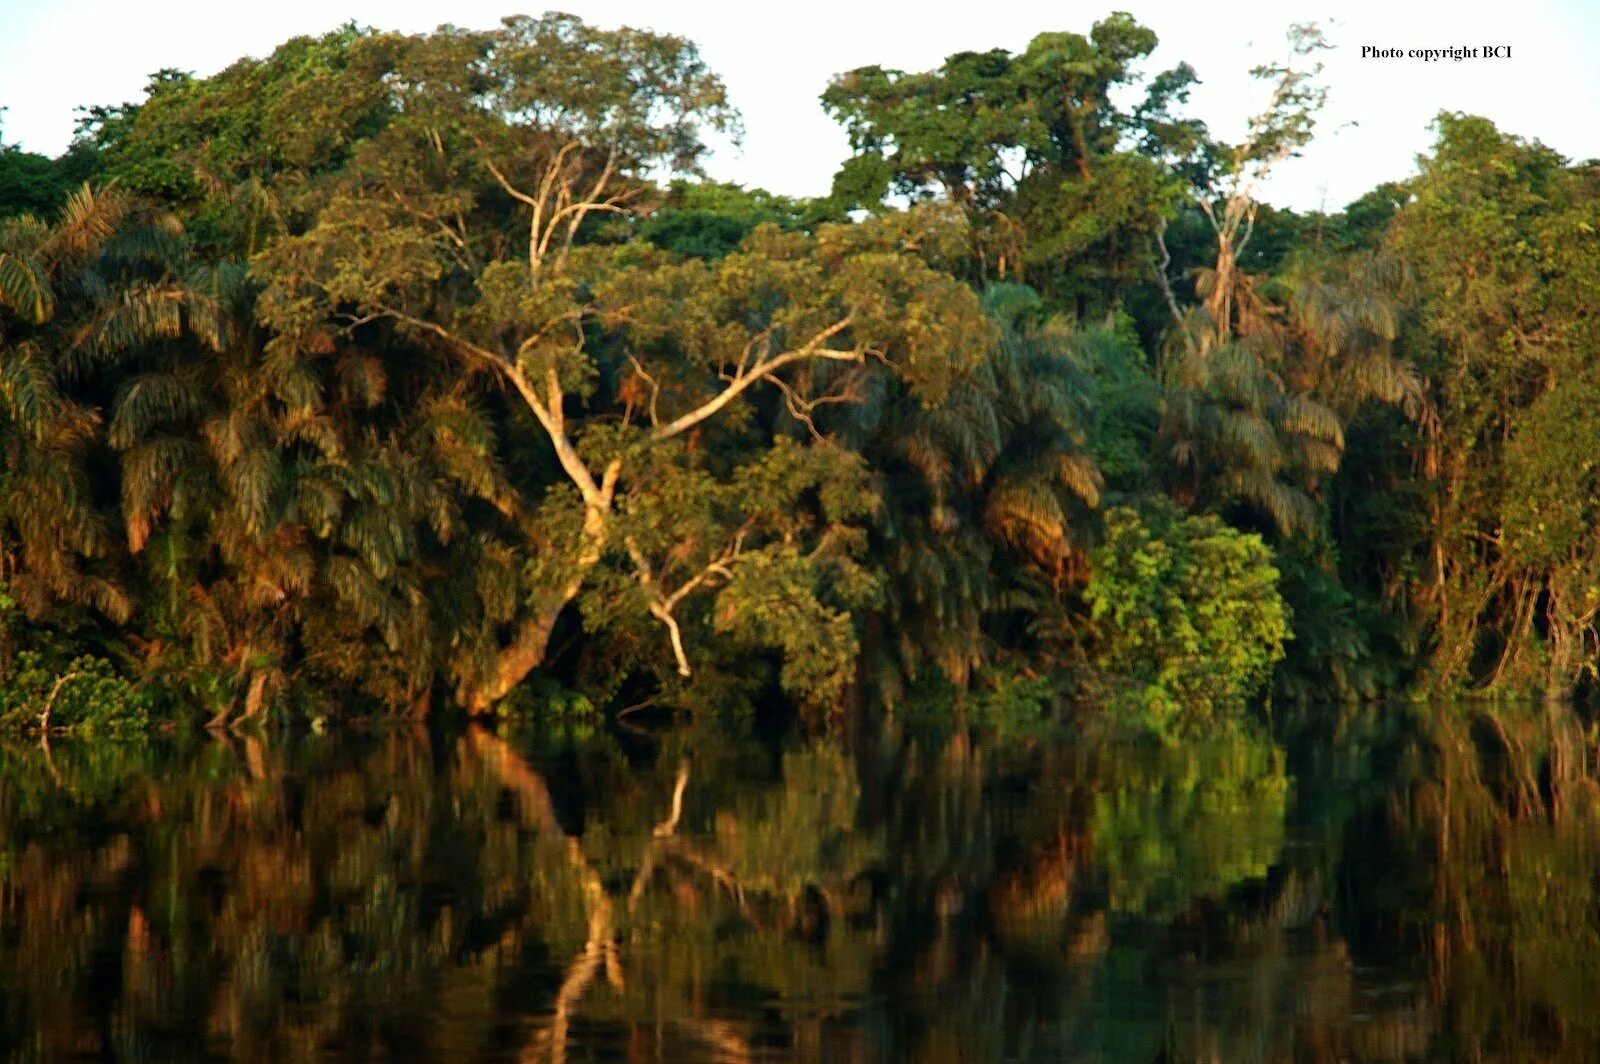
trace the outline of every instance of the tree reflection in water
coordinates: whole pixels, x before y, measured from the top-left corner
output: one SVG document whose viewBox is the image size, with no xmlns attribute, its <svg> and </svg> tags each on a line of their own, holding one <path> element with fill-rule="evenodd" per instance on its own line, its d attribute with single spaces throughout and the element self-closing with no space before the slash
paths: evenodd
<svg viewBox="0 0 1600 1064">
<path fill-rule="evenodd" d="M 252 736 L 171 744 L 18 746 L 0 753 L 0 1049 L 14 1060 L 109 1055 L 125 1059 L 519 1059 L 1314 1061 L 1600 1059 L 1600 800 L 1592 738 L 1566 709 L 1373 710 L 1283 726 L 1280 741 L 1226 734 L 1190 747 L 1067 743 L 1000 746 L 886 734 L 856 747 L 815 739 L 773 747 L 708 727 L 567 745 L 475 729 L 267 741 Z"/>
</svg>

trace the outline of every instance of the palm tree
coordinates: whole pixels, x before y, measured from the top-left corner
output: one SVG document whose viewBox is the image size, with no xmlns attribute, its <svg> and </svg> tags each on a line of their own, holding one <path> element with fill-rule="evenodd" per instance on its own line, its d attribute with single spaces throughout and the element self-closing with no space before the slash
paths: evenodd
<svg viewBox="0 0 1600 1064">
<path fill-rule="evenodd" d="M 1004 283 L 985 292 L 984 309 L 997 328 L 996 342 L 938 404 L 924 404 L 886 384 L 874 398 L 851 410 L 856 422 L 847 429 L 878 471 L 884 500 L 876 532 L 876 552 L 888 575 L 886 607 L 871 622 L 875 632 L 867 665 L 872 681 L 891 700 L 930 667 L 961 687 L 994 655 L 997 627 L 1006 611 L 1039 606 L 1040 595 L 1057 597 L 1081 575 L 1088 511 L 1098 505 L 1102 479 L 1087 441 L 1092 384 L 1080 353 L 1085 336 L 1058 319 L 1043 319 L 1041 298 L 1027 287 Z"/>
<path fill-rule="evenodd" d="M 86 186 L 71 196 L 54 223 L 23 215 L 0 225 L 0 422 L 5 449 L 0 487 L 0 544 L 4 550 L 4 572 L 19 604 L 35 618 L 55 608 L 85 608 L 118 622 L 128 619 L 133 605 L 113 558 L 116 521 L 101 499 L 102 470 L 94 450 L 103 433 L 102 370 L 143 345 L 187 333 L 204 346 L 218 343 L 221 327 L 214 307 L 203 296 L 188 289 L 169 266 L 178 238 L 177 223 L 114 189 L 95 191 Z"/>
<path fill-rule="evenodd" d="M 436 672 L 471 660 L 471 636 L 504 620 L 483 588 L 516 584 L 482 579 L 482 565 L 505 563 L 496 528 L 518 519 L 513 493 L 499 469 L 495 436 L 464 380 L 414 349 L 367 350 L 326 340 L 307 349 L 272 346 L 251 324 L 253 293 L 239 264 L 194 265 L 177 222 L 117 190 L 83 189 L 52 224 L 21 217 L 0 227 L 0 554 L 11 596 L 33 617 L 103 619 L 124 627 L 147 675 L 211 708 L 215 720 L 257 715 L 298 676 L 410 709 L 425 703 Z"/>
<path fill-rule="evenodd" d="M 507 596 L 517 585 L 494 529 L 517 517 L 517 498 L 499 467 L 495 434 L 462 380 L 445 365 L 399 343 L 377 350 L 327 341 L 309 348 L 276 348 L 246 327 L 205 360 L 178 345 L 151 353 L 117 391 L 109 442 L 122 452 L 122 497 L 129 549 L 142 557 L 150 590 L 144 621 L 146 665 L 211 704 L 216 720 L 253 717 L 298 677 L 335 693 L 355 693 L 404 712 L 424 712 L 436 673 L 467 668 L 484 633 L 508 618 Z M 212 279 L 241 322 L 249 321 L 249 293 L 237 275 Z M 485 563 L 499 579 L 483 580 Z"/>
<path fill-rule="evenodd" d="M 1204 303 L 1181 313 L 1169 335 L 1162 370 L 1164 408 L 1160 436 L 1173 495 L 1187 506 L 1211 507 L 1241 502 L 1262 512 L 1282 535 L 1307 534 L 1315 529 L 1319 513 L 1316 500 L 1324 478 L 1338 469 L 1344 450 L 1344 428 L 1364 403 L 1375 401 L 1399 406 L 1409 418 L 1425 423 L 1430 417 L 1422 383 L 1413 369 L 1392 354 L 1396 313 L 1385 282 L 1393 267 L 1369 258 L 1324 263 L 1300 256 L 1279 277 L 1269 278 L 1234 269 L 1197 269 L 1195 290 Z"/>
</svg>

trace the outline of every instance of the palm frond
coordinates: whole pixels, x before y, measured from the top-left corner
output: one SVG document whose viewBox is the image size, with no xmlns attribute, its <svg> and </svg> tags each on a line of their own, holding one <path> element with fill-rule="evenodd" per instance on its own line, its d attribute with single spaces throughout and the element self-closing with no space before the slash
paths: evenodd
<svg viewBox="0 0 1600 1064">
<path fill-rule="evenodd" d="M 7 307 L 31 324 L 40 324 L 50 319 L 54 310 L 54 295 L 45 273 L 36 260 L 18 253 L 0 250 L 0 307 Z"/>
</svg>

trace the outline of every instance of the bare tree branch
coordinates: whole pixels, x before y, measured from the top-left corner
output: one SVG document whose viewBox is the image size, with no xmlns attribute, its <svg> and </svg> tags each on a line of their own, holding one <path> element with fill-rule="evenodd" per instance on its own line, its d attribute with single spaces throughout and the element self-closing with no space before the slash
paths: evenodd
<svg viewBox="0 0 1600 1064">
<path fill-rule="evenodd" d="M 1171 255 L 1165 241 L 1166 222 L 1164 218 L 1155 233 L 1155 241 L 1160 253 L 1160 260 L 1157 266 L 1156 273 L 1164 299 L 1173 317 L 1175 323 L 1181 326 L 1183 318 L 1172 289 L 1168 273 L 1171 263 Z"/>
<path fill-rule="evenodd" d="M 845 362 L 863 362 L 866 356 L 865 350 L 837 350 L 823 346 L 827 341 L 847 328 L 854 315 L 848 315 L 821 331 L 803 346 L 768 359 L 761 360 L 733 377 L 728 387 L 709 400 L 652 433 L 650 438 L 653 443 L 668 439 L 692 428 L 721 410 L 751 386 L 766 379 L 783 367 L 812 359 Z"/>
</svg>

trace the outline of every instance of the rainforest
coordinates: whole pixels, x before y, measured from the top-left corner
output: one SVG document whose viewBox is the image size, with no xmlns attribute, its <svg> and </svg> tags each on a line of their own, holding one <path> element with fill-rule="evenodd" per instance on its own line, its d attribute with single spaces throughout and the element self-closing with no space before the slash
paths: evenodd
<svg viewBox="0 0 1600 1064">
<path fill-rule="evenodd" d="M 1240 720 L 1260 698 L 1361 700 L 1400 690 L 1584 697 L 1600 656 L 1595 404 L 1596 172 L 1468 115 L 1442 114 L 1417 178 L 1378 188 L 1335 215 L 1278 211 L 1256 198 L 1261 180 L 1312 138 L 1323 99 L 1316 28 L 1294 29 L 1283 62 L 1257 68 L 1269 101 L 1238 144 L 1183 115 L 1192 70 L 1143 71 L 1156 35 L 1117 13 L 1087 34 L 1042 33 L 1022 52 L 963 53 L 924 73 L 862 68 L 837 76 L 821 97 L 851 139 L 829 197 L 800 201 L 698 178 L 708 137 L 739 131 L 723 85 L 686 39 L 551 15 L 406 37 L 351 27 L 200 78 L 162 71 L 142 102 L 86 109 L 73 148 L 54 161 L 10 149 L 0 156 L 0 567 L 6 728 L 506 714 L 785 702 L 816 720 L 923 703 L 1079 718 L 1175 733 Z"/>
<path fill-rule="evenodd" d="M 1328 94 L 1318 27 L 1298 25 L 1253 76 L 1265 104 L 1225 140 L 1189 113 L 1193 68 L 1152 69 L 1156 34 L 1126 13 L 914 72 L 866 65 L 809 88 L 849 137 L 828 193 L 801 199 L 707 178 L 708 154 L 743 131 L 725 85 L 687 38 L 553 14 L 409 35 L 350 25 L 200 77 L 163 69 L 138 101 L 89 106 L 58 158 L 0 146 L 0 1047 L 14 1059 L 1595 1060 L 1600 812 L 1600 170 L 1469 113 L 1440 112 L 1416 170 L 1332 212 L 1273 207 L 1262 186 L 1316 137 Z"/>
</svg>

